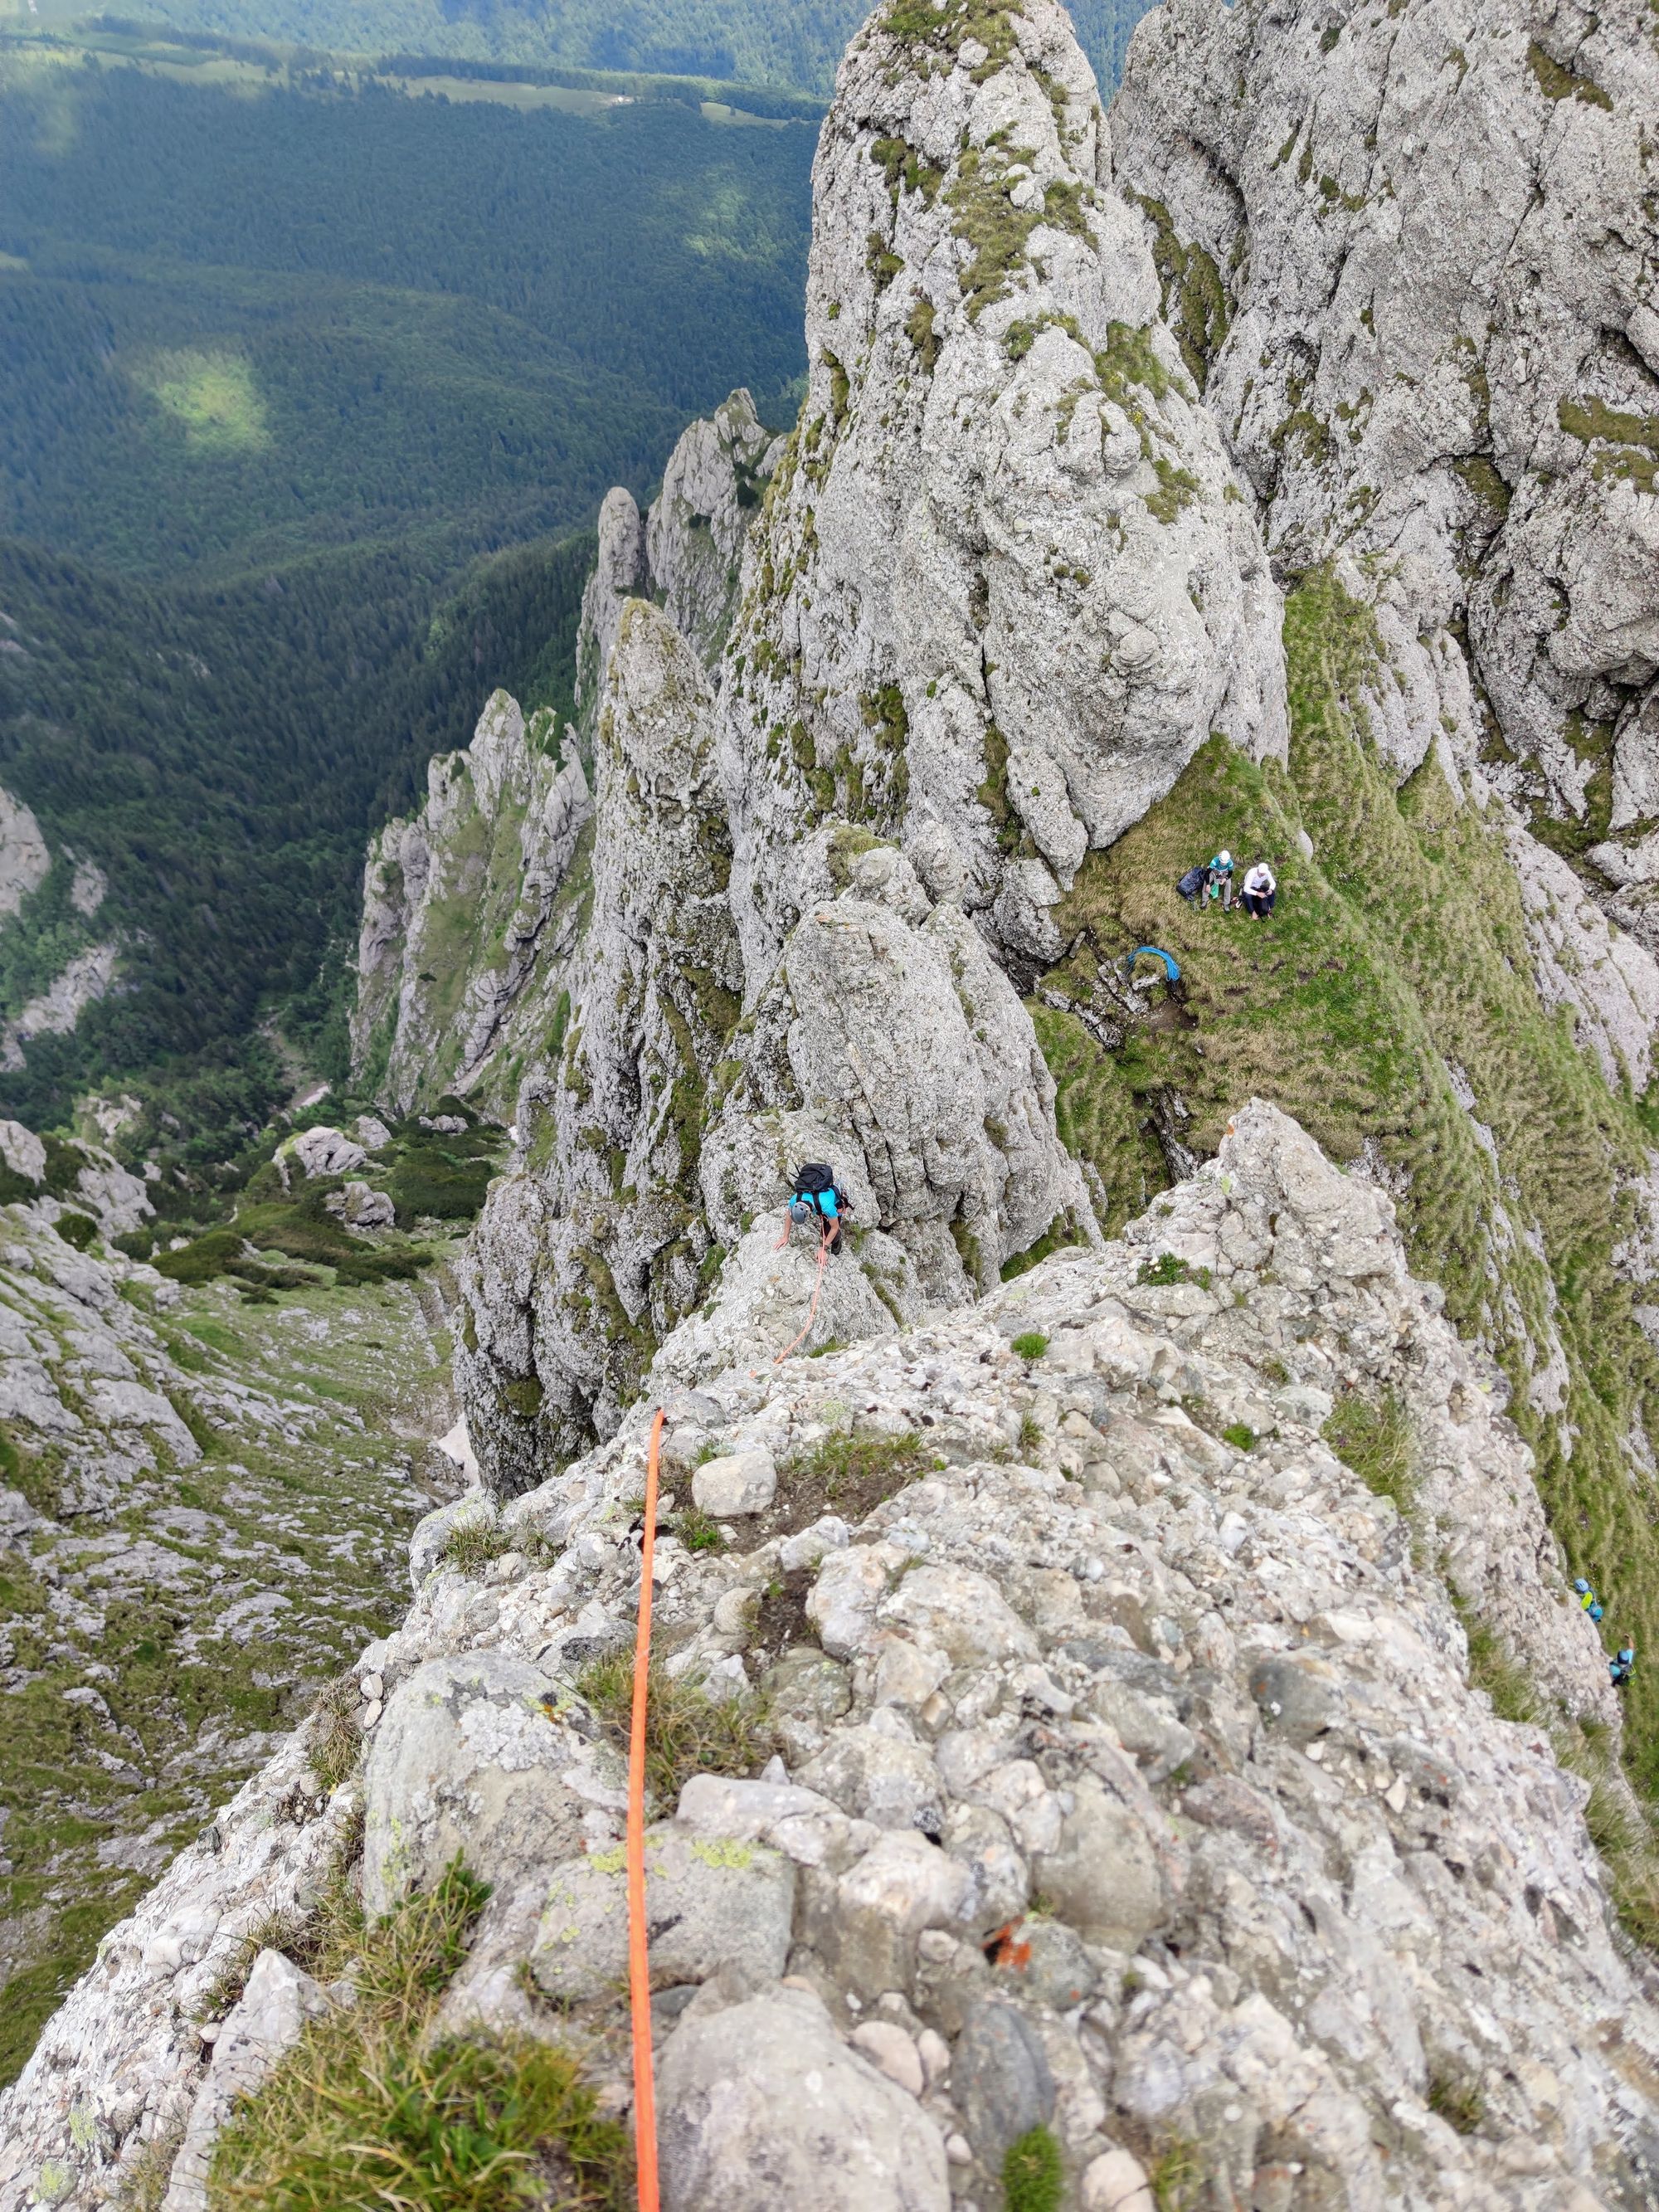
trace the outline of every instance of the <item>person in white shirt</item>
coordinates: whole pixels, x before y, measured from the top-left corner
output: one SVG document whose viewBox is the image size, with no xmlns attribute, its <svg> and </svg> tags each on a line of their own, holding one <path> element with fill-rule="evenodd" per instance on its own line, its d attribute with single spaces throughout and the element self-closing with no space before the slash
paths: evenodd
<svg viewBox="0 0 1659 2212">
<path fill-rule="evenodd" d="M 1265 859 L 1259 858 L 1246 873 L 1242 886 L 1241 902 L 1248 914 L 1255 919 L 1266 919 L 1271 915 L 1276 900 L 1277 884 L 1275 877 Z"/>
</svg>

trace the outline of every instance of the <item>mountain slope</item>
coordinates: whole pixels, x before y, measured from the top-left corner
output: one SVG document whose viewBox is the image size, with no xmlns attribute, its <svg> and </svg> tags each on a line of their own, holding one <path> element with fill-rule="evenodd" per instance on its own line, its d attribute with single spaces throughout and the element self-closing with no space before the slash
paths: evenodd
<svg viewBox="0 0 1659 2212">
<path fill-rule="evenodd" d="M 622 1780 L 648 1422 L 664 1413 L 647 1883 L 665 2200 L 678 2212 L 934 2212 L 1249 2205 L 1253 2212 L 1636 2212 L 1659 2194 L 1655 1626 L 1652 1042 L 1659 966 L 1547 843 L 1490 756 L 1512 709 L 1480 682 L 1479 574 L 1437 463 L 1375 487 L 1413 542 L 1391 554 L 1298 405 L 1256 445 L 1219 408 L 1231 297 L 1175 185 L 1223 172 L 1158 120 L 1204 86 L 1248 112 L 1251 70 L 1340 83 L 1344 44 L 1433 47 L 1436 11 L 1174 8 L 1137 45 L 1158 62 L 1111 120 L 1054 0 L 887 0 L 849 49 L 817 161 L 805 406 L 783 451 L 761 453 L 739 400 L 681 441 L 656 507 L 605 501 L 565 732 L 500 698 L 370 864 L 359 982 L 359 1065 L 406 1097 L 441 1053 L 487 1098 L 516 1091 L 509 1153 L 463 1254 L 458 1376 L 481 1486 L 416 1532 L 409 1621 L 363 1653 L 349 1698 L 363 1756 L 333 1787 L 316 1729 L 295 1739 L 107 1946 L 4 2105 L 0 2208 L 170 2178 L 170 2212 L 312 2188 L 347 2201 L 406 2125 L 409 2069 L 462 2094 L 483 2149 L 627 2195 L 627 2144 L 549 2085 L 628 2111 Z M 1554 83 L 1510 7 L 1482 18 L 1483 96 L 1460 122 L 1499 132 Z M 1221 843 L 1278 867 L 1272 918 L 1182 903 L 1177 878 Z M 784 1203 L 803 1159 L 830 1160 L 852 1206 L 841 1249 L 790 1228 Z M 1626 558 L 1646 514 L 1607 455 L 1573 484 Z M 1566 354 L 1620 354 L 1568 287 L 1538 310 Z M 1440 289 L 1489 298 L 1484 233 L 1449 223 Z M 1559 123 L 1564 246 L 1595 170 Z M 1639 129 L 1598 76 L 1578 101 L 1615 154 Z M 1410 161 L 1407 119 L 1389 115 L 1382 165 Z M 1606 1636 L 1641 1655 L 1615 1695 Z"/>
<path fill-rule="evenodd" d="M 1591 1628 L 1557 1604 L 1524 1452 L 1488 1406 L 1483 1375 L 1406 1269 L 1386 1198 L 1335 1171 L 1285 1116 L 1255 1104 L 1204 1171 L 1100 1254 L 1060 1255 L 980 1306 L 893 1340 L 751 1376 L 745 1364 L 669 1397 L 675 1489 L 760 1455 L 778 1475 L 773 1510 L 726 1519 L 727 1552 L 663 1547 L 660 1632 L 675 1668 L 769 1694 L 711 1771 L 664 1773 L 651 1829 L 665 2203 L 692 2212 L 788 2193 L 827 2212 L 930 2212 L 1000 2203 L 1015 2145 L 1064 2191 L 1037 2201 L 1125 2207 L 1179 2182 L 1261 2206 L 1633 2212 L 1659 2187 L 1651 2081 L 1659 2023 L 1608 1932 L 1603 1876 L 1583 1826 L 1585 1784 L 1557 1765 L 1541 1729 L 1502 1723 L 1467 1680 L 1464 1630 L 1426 1556 L 1448 1540 L 1542 1683 L 1601 1730 L 1617 1724 Z M 304 2086 L 326 2062 L 328 2095 L 349 2100 L 349 2060 L 322 1989 L 283 1956 L 360 1823 L 370 1909 L 434 1883 L 458 1844 L 495 1892 L 438 1968 L 440 2031 L 500 2039 L 529 2081 L 538 2042 L 577 2036 L 598 2087 L 624 2101 L 617 1705 L 586 1656 L 624 1639 L 639 1570 L 628 1531 L 644 1458 L 643 1409 L 610 1442 L 495 1519 L 483 1500 L 445 1510 L 416 1540 L 416 1599 L 406 1625 L 359 1662 L 368 1758 L 361 1784 L 319 1791 L 317 1734 L 300 1735 L 118 1931 L 1 2110 L 0 2208 L 61 2177 L 85 2203 L 107 2201 L 151 2127 L 187 2130 L 169 2202 L 216 2204 L 281 2185 L 296 2117 L 315 2115 L 312 2169 L 346 2190 L 356 2153 Z M 1432 1474 L 1406 1521 L 1316 1435 L 1340 1391 L 1393 1393 Z M 299 2048 L 212 2163 L 233 2062 L 203 2066 L 195 2015 L 223 2007 L 227 1967 L 268 1947 L 216 2043 L 256 2085 L 287 2043 Z M 821 1518 L 825 1462 L 871 1487 Z M 744 1771 L 770 1728 L 791 1779 Z M 465 1524 L 489 1580 L 441 1548 Z M 593 2179 L 628 2187 L 618 2146 Z"/>
</svg>

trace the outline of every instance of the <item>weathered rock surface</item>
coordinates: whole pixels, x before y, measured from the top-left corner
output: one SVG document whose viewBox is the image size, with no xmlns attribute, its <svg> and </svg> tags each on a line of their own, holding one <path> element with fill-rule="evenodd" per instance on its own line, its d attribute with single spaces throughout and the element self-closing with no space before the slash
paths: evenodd
<svg viewBox="0 0 1659 2212">
<path fill-rule="evenodd" d="M 32 810 L 0 787 L 0 921 L 17 912 L 25 899 L 44 882 L 51 868 L 51 855 Z"/>
<path fill-rule="evenodd" d="M 1171 0 L 1139 28 L 1113 120 L 1120 177 L 1144 208 L 1193 368 L 1263 509 L 1269 543 L 1291 568 L 1341 551 L 1405 587 L 1402 688 L 1423 694 L 1423 728 L 1456 711 L 1467 681 L 1460 629 L 1502 742 L 1464 724 L 1492 781 L 1521 806 L 1611 822 L 1619 880 L 1650 872 L 1639 852 L 1652 817 L 1659 531 L 1653 477 L 1659 369 L 1649 292 L 1656 226 L 1644 132 L 1659 96 L 1659 53 L 1639 0 L 1601 9 L 1447 6 L 1226 8 L 1217 0 Z M 1444 657 L 1453 674 L 1437 702 L 1424 657 Z"/>
<path fill-rule="evenodd" d="M 112 941 L 86 948 L 71 957 L 46 991 L 32 1000 L 0 1028 L 0 1072 L 17 1073 L 27 1066 L 26 1045 L 35 1037 L 72 1034 L 84 1009 L 107 995 L 113 987 L 119 961 L 119 946 Z"/>
<path fill-rule="evenodd" d="M 663 1878 L 658 2075 L 665 2203 L 922 2212 L 995 2202 L 1002 2152 L 1032 2124 L 1054 2131 L 1073 2202 L 1146 2212 L 1148 2161 L 1178 2140 L 1212 2191 L 1261 2206 L 1625 2212 L 1659 2190 L 1659 2021 L 1613 1936 L 1604 1877 L 1583 1824 L 1587 1784 L 1559 1765 L 1544 1728 L 1501 1722 L 1469 1679 L 1465 1617 L 1498 1638 L 1556 1711 L 1619 1729 L 1598 1639 L 1566 1597 L 1522 1447 L 1428 1287 L 1409 1277 L 1387 1196 L 1334 1169 L 1285 1115 L 1253 1104 L 1212 1163 L 1103 1249 L 1061 1251 L 988 1299 L 892 1338 L 758 1375 L 742 1365 L 670 1401 L 678 1437 L 772 1455 L 787 1500 L 799 1455 L 829 1435 L 917 1440 L 918 1474 L 804 1571 L 783 1567 L 784 1535 L 714 1556 L 661 1541 L 659 1627 L 675 1666 L 745 1694 L 764 1687 L 793 1772 L 696 1777 L 652 1831 Z M 424 1869 L 456 1847 L 494 1864 L 501 1805 L 522 1788 L 541 1795 L 479 1929 L 463 2033 L 526 2005 L 521 1965 L 561 1997 L 540 2033 L 610 2031 L 621 2001 L 592 1960 L 617 1961 L 622 1799 L 595 1790 L 581 1754 L 529 1758 L 525 1730 L 583 1736 L 574 1673 L 629 1632 L 639 1565 L 628 1533 L 645 1446 L 643 1408 L 605 1444 L 509 1510 L 563 1547 L 552 1567 L 518 1563 L 485 1587 L 446 1565 L 427 1575 L 406 1626 L 366 1654 L 359 1673 L 387 1694 L 368 1752 L 369 1852 L 433 1774 L 447 1808 Z M 254 1909 L 314 1893 L 356 1801 L 347 1784 L 323 1813 L 295 1792 L 297 1742 L 219 1823 L 220 1856 L 191 1853 L 107 1949 L 0 2111 L 0 2209 L 18 2212 L 52 2160 L 96 2203 L 143 2136 L 215 2091 L 181 2015 Z M 1318 1435 L 1336 1397 L 1395 1392 L 1413 1434 L 1419 1501 L 1409 1527 Z M 799 1571 L 809 1603 L 781 1653 L 750 1601 Z M 624 2099 L 625 2048 L 600 2074 Z"/>
<path fill-rule="evenodd" d="M 416 1671 L 387 1700 L 366 1770 L 363 1894 L 369 1911 L 381 1914 L 410 1888 L 429 1888 L 463 1847 L 483 1880 L 505 1885 L 527 1864 L 539 1865 L 580 1841 L 584 1796 L 613 1810 L 624 1801 L 621 1778 L 584 1735 L 552 1711 L 558 1702 L 552 1680 L 509 1655 L 482 1650 L 457 1659 L 434 1659 Z"/>
<path fill-rule="evenodd" d="M 763 491 L 785 443 L 761 425 L 750 392 L 740 390 L 684 434 L 666 466 L 660 493 L 643 519 L 631 494 L 621 487 L 610 493 L 600 512 L 597 567 L 586 591 L 578 645 L 579 702 L 586 722 L 595 724 L 625 603 L 635 597 L 653 599 L 690 643 L 711 676 L 716 671 L 738 603 L 744 546 Z"/>
<path fill-rule="evenodd" d="M 696 1202 L 705 1091 L 737 1016 L 740 972 L 726 894 L 730 851 L 714 766 L 711 694 L 692 648 L 654 607 L 634 599 L 623 607 L 598 732 L 598 819 L 592 866 L 592 915 L 563 1010 L 557 1058 L 527 1085 L 518 1110 L 527 1161 L 495 1187 L 471 1242 L 465 1281 L 477 1345 L 460 1362 L 471 1436 L 494 1487 L 526 1488 L 550 1453 L 569 1458 L 597 1425 L 613 1425 L 641 1371 L 641 1358 L 693 1302 L 713 1241 Z"/>
<path fill-rule="evenodd" d="M 986 19 L 879 10 L 848 53 L 819 147 L 807 313 L 809 396 L 750 552 L 723 690 L 723 756 L 735 830 L 734 907 L 757 978 L 827 878 L 827 844 L 840 818 L 900 838 L 923 871 L 950 871 L 974 908 L 994 907 L 1015 853 L 1039 855 L 1063 889 L 1088 847 L 1108 845 L 1161 796 L 1212 729 L 1258 757 L 1282 754 L 1286 738 L 1279 597 L 1247 502 L 1160 313 L 1158 277 L 1136 215 L 1115 189 L 1094 81 L 1060 6 L 1032 0 Z"/>
<path fill-rule="evenodd" d="M 372 843 L 366 868 L 352 1048 L 357 1079 L 399 1114 L 448 1092 L 511 1092 L 511 1078 L 499 1073 L 523 1029 L 545 1027 L 560 988 L 560 962 L 575 938 L 576 854 L 591 810 L 586 779 L 573 741 L 561 742 L 547 713 L 526 721 L 515 702 L 499 691 L 488 704 L 469 748 L 431 762 L 425 806 L 413 820 L 390 822 Z"/>
</svg>

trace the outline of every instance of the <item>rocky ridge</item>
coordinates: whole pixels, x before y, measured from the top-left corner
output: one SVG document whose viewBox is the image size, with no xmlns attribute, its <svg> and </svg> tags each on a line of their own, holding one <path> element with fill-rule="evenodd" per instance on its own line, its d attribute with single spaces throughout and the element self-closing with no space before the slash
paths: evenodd
<svg viewBox="0 0 1659 2212">
<path fill-rule="evenodd" d="M 1276 1109 L 1252 1103 L 1214 1160 L 1103 1249 L 1060 1252 L 985 1301 L 889 1340 L 775 1368 L 747 1363 L 667 1387 L 669 1480 L 678 1494 L 739 1459 L 772 1470 L 767 1501 L 727 1502 L 724 1553 L 662 1545 L 658 1603 L 666 1670 L 764 1705 L 778 1755 L 761 1777 L 702 1772 L 658 1811 L 650 1863 L 666 1926 L 655 1953 L 665 2203 L 679 2212 L 775 2203 L 897 2212 L 996 2206 L 1009 2145 L 1049 2130 L 1075 2203 L 1142 2212 L 1177 2163 L 1221 2200 L 1267 2207 L 1635 2208 L 1659 2187 L 1658 2020 L 1618 1938 L 1582 1814 L 1587 1793 L 1538 1727 L 1500 1721 L 1470 1681 L 1464 1618 L 1490 1620 L 1565 1711 L 1617 1733 L 1597 1641 L 1565 1597 L 1522 1446 L 1496 1407 L 1493 1374 L 1445 1325 L 1437 1291 L 1409 1276 L 1387 1196 L 1340 1171 Z M 644 1406 L 604 1446 L 503 1510 L 478 1496 L 417 1535 L 410 1620 L 360 1660 L 362 1777 L 325 1791 L 298 1736 L 112 1937 L 0 2109 L 0 2205 L 106 2202 L 145 2141 L 223 2106 L 219 2058 L 204 2063 L 199 2008 L 246 1930 L 313 1913 L 362 1807 L 364 1894 L 374 1907 L 434 1877 L 459 1847 L 495 1890 L 441 2015 L 446 2029 L 575 2039 L 618 2104 L 628 2095 L 619 2017 L 621 1762 L 583 1669 L 628 1640 L 639 1574 L 629 1526 L 645 1445 Z M 249 2087 L 329 1996 L 270 1951 L 212 2043 Z M 1333 1404 L 1394 1396 L 1413 1434 L 1419 1489 L 1405 1518 L 1321 1441 Z M 909 1457 L 885 1502 L 842 1518 L 802 1472 L 832 1440 Z M 505 1550 L 479 1580 L 445 1563 L 445 1530 L 495 1515 Z M 175 2212 L 200 2203 L 204 2147 L 167 2197 Z"/>
<path fill-rule="evenodd" d="M 1470 544 L 1446 501 L 1470 470 L 1409 458 L 1427 417 L 1390 399 L 1389 501 L 1368 521 L 1313 433 L 1233 406 L 1250 284 L 1340 220 L 1382 270 L 1391 203 L 1351 206 L 1280 161 L 1244 194 L 1261 238 L 1195 230 L 1221 222 L 1160 86 L 1221 76 L 1224 42 L 1300 56 L 1275 100 L 1382 61 L 1375 9 L 1306 54 L 1278 18 L 1176 8 L 1148 23 L 1115 119 L 1103 118 L 1058 9 L 882 9 L 849 53 L 820 149 L 808 319 L 811 387 L 794 437 L 769 447 L 744 394 L 685 436 L 647 518 L 624 491 L 606 501 L 582 628 L 581 741 L 609 794 L 587 846 L 523 860 L 560 878 L 560 924 L 481 970 L 464 913 L 459 969 L 404 968 L 409 1005 L 464 990 L 502 1018 L 488 1085 L 515 1101 L 519 1146 L 471 1246 L 461 1382 L 487 1480 L 520 1489 L 614 1424 L 672 1331 L 762 1327 L 780 1267 L 752 1227 L 802 1157 L 834 1158 L 872 1237 L 833 1287 L 814 1346 L 904 1325 L 988 1288 L 1004 1267 L 1109 1220 L 1211 1150 L 1245 1085 L 1269 1085 L 1401 1196 L 1417 1258 L 1457 1289 L 1457 1322 L 1501 1358 L 1546 1459 L 1554 1510 L 1598 1528 L 1618 1458 L 1650 1468 L 1658 1380 L 1641 1326 L 1659 1259 L 1652 1147 L 1636 1103 L 1650 1085 L 1659 969 L 1627 909 L 1527 825 L 1472 646 Z M 1171 885 L 1222 834 L 1273 851 L 1297 945 L 1259 957 L 1197 937 Z M 1401 1038 L 1398 1061 L 1331 1058 L 1332 1024 L 1297 999 L 1320 964 L 1362 975 Z M 1438 240 L 1435 301 L 1496 301 L 1481 205 Z M 1481 116 L 1534 112 L 1539 69 L 1510 25 L 1483 47 Z M 383 908 L 369 899 L 359 1035 L 386 1012 Z M 1121 956 L 1146 940 L 1181 947 L 1182 991 L 1123 980 Z M 1227 156 L 1249 180 L 1268 104 L 1233 100 Z M 1258 321 L 1309 289 L 1289 275 L 1261 283 Z M 1563 1316 L 1594 1276 L 1595 1328 L 1581 1340 Z M 1592 468 L 1583 492 L 1627 508 L 1626 478 Z M 1562 1141 L 1540 1152 L 1530 1101 L 1547 1095 Z M 1601 1528 L 1581 1563 L 1606 1576 L 1624 1540 Z M 393 1052 L 412 1071 L 434 1032 L 422 1015 Z M 1470 1218 L 1452 1231 L 1433 1184 L 1448 1173 Z M 1344 454 L 1373 452 L 1347 399 Z M 1375 770 L 1382 812 L 1363 819 L 1353 797 Z M 1610 1425 L 1591 1366 L 1618 1373 Z M 1556 301 L 1563 325 L 1589 312 L 1569 286 Z M 1432 33 L 1409 13 L 1401 63 Z"/>
</svg>

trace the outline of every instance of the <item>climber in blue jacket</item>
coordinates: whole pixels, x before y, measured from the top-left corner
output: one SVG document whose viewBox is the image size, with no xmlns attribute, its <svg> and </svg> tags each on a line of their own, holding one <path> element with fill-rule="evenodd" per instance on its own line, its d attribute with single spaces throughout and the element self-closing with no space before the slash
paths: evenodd
<svg viewBox="0 0 1659 2212">
<path fill-rule="evenodd" d="M 1620 1649 L 1616 1656 L 1608 1662 L 1610 1678 L 1613 1686 L 1622 1688 L 1627 1682 L 1633 1670 L 1636 1656 L 1634 1647 L 1626 1646 Z"/>
<path fill-rule="evenodd" d="M 817 1222 L 825 1249 L 831 1253 L 844 1249 L 843 1215 L 852 1210 L 852 1201 L 836 1183 L 833 1170 L 823 1163 L 805 1163 L 795 1178 L 788 1210 L 792 1223 Z"/>
</svg>

